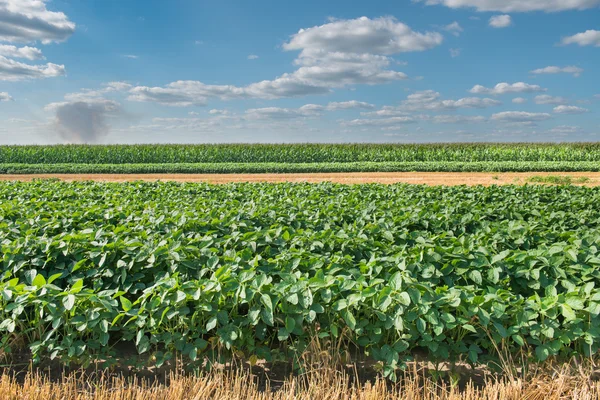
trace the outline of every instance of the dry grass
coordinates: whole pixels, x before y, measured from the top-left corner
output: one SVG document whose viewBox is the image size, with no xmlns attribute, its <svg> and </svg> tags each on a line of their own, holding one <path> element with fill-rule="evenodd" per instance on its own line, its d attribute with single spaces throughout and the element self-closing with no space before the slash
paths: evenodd
<svg viewBox="0 0 600 400">
<path fill-rule="evenodd" d="M 460 400 L 491 399 L 502 400 L 532 399 L 572 399 L 577 400 L 600 399 L 600 382 L 594 381 L 593 365 L 566 364 L 559 367 L 550 367 L 530 373 L 527 377 L 497 379 L 489 378 L 482 384 L 475 384 L 470 380 L 460 387 L 433 380 L 426 370 L 415 365 L 402 376 L 396 385 L 379 378 L 364 382 L 350 374 L 331 368 L 312 371 L 300 376 L 291 376 L 275 385 L 268 381 L 264 381 L 246 370 L 216 371 L 198 376 L 188 376 L 172 374 L 162 383 L 136 378 L 112 377 L 108 375 L 76 373 L 64 375 L 59 379 L 51 380 L 45 375 L 31 372 L 17 379 L 6 374 L 0 377 L 0 400 L 30 399 L 41 400 L 131 400 L 228 399 L 268 400 L 273 399 L 363 399 Z"/>
</svg>

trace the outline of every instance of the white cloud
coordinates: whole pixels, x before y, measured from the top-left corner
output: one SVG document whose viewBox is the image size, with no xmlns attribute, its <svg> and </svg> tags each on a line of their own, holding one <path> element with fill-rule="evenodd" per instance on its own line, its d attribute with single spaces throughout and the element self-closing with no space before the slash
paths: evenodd
<svg viewBox="0 0 600 400">
<path fill-rule="evenodd" d="M 102 84 L 103 88 L 95 90 L 83 89 L 79 92 L 66 94 L 64 97 L 66 101 L 70 102 L 85 101 L 92 101 L 97 100 L 101 98 L 108 93 L 119 92 L 123 92 L 127 91 L 132 88 L 131 84 L 124 82 L 109 82 L 109 83 Z"/>
<path fill-rule="evenodd" d="M 456 100 L 441 100 L 440 97 L 441 97 L 440 93 L 432 90 L 425 90 L 409 95 L 406 100 L 404 100 L 398 108 L 404 111 L 420 111 L 427 110 L 431 111 L 450 110 L 465 108 L 481 109 L 501 105 L 500 101 L 493 99 L 487 98 L 471 97 L 463 98 Z"/>
<path fill-rule="evenodd" d="M 547 90 L 537 85 L 533 85 L 522 82 L 519 82 L 511 84 L 503 82 L 504 83 L 499 83 L 493 88 L 488 88 L 481 85 L 475 85 L 470 91 L 471 93 L 478 94 L 485 94 L 500 95 L 510 93 L 522 93 L 543 92 Z"/>
<path fill-rule="evenodd" d="M 251 54 L 247 56 L 247 59 L 252 60 L 258 59 L 260 57 L 257 55 Z"/>
<path fill-rule="evenodd" d="M 581 68 L 574 66 L 559 67 L 555 66 L 550 66 L 538 69 L 530 71 L 530 73 L 539 75 L 540 74 L 549 74 L 568 73 L 572 74 L 576 77 L 579 77 L 584 70 Z"/>
<path fill-rule="evenodd" d="M 527 102 L 527 99 L 526 99 L 522 97 L 517 97 L 512 100 L 513 103 L 518 104 L 522 104 Z"/>
<path fill-rule="evenodd" d="M 140 86 L 132 89 L 129 99 L 135 101 L 151 101 L 176 106 L 205 105 L 212 98 L 226 100 L 242 98 L 271 99 L 330 93 L 332 89 L 352 85 L 364 84 L 371 85 L 382 84 L 407 78 L 406 74 L 388 68 L 395 62 L 388 55 L 403 52 L 425 50 L 439 45 L 443 38 L 439 33 L 418 33 L 391 17 L 372 19 L 364 17 L 353 20 L 335 20 L 327 24 L 299 31 L 283 46 L 285 50 L 302 50 L 294 63 L 299 68 L 293 72 L 284 74 L 274 79 L 253 83 L 243 87 L 228 85 L 209 85 L 196 81 L 181 81 L 173 82 L 163 87 L 148 87 Z"/>
<path fill-rule="evenodd" d="M 61 12 L 56 12 L 47 10 L 46 5 L 46 0 L 0 0 L 0 41 L 25 43 L 29 42 L 40 41 L 45 44 L 52 42 L 61 42 L 65 40 L 73 34 L 75 30 L 75 24 L 69 20 L 67 16 Z"/>
<path fill-rule="evenodd" d="M 579 133 L 583 131 L 579 126 L 560 125 L 553 128 L 548 131 L 551 133 L 557 133 L 561 134 L 574 133 Z"/>
<path fill-rule="evenodd" d="M 461 53 L 461 49 L 457 48 L 451 48 L 449 49 L 451 57 L 454 58 L 458 57 Z"/>
<path fill-rule="evenodd" d="M 204 43 L 205 42 L 201 40 L 197 40 L 193 43 L 195 43 L 195 45 L 203 45 Z"/>
<path fill-rule="evenodd" d="M 561 44 L 566 45 L 572 44 L 576 44 L 580 46 L 591 46 L 600 47 L 600 31 L 594 30 L 587 30 L 587 31 L 570 36 L 566 37 L 561 40 Z"/>
<path fill-rule="evenodd" d="M 148 87 L 140 86 L 132 88 L 128 99 L 134 101 L 153 101 L 162 104 L 176 106 L 205 105 L 209 98 L 213 98 L 230 99 L 247 97 L 243 89 L 227 85 L 207 85 L 203 83 L 195 81 L 179 81 L 168 84 L 166 87 Z"/>
<path fill-rule="evenodd" d="M 123 55 L 124 58 L 135 59 L 139 59 L 139 56 L 138 55 L 126 54 L 128 55 Z"/>
<path fill-rule="evenodd" d="M 339 110 L 356 109 L 372 109 L 376 107 L 372 104 L 353 100 L 350 101 L 340 102 L 331 102 L 326 106 L 326 110 L 333 111 Z"/>
<path fill-rule="evenodd" d="M 497 113 L 492 115 L 491 119 L 496 121 L 509 122 L 531 122 L 547 120 L 552 118 L 551 114 L 545 113 L 534 113 L 518 111 L 508 111 Z"/>
<path fill-rule="evenodd" d="M 291 74 L 283 75 L 297 82 L 301 82 L 305 85 L 330 88 L 341 87 L 348 85 L 363 84 L 373 85 L 386 83 L 397 80 L 408 79 L 405 73 L 387 69 L 393 60 L 385 56 L 363 53 L 325 52 L 321 50 L 310 50 L 303 51 L 295 62 L 300 68 Z"/>
<path fill-rule="evenodd" d="M 508 27 L 512 25 L 512 20 L 510 15 L 499 15 L 495 16 L 492 16 L 489 20 L 489 26 L 496 28 L 504 28 Z"/>
<path fill-rule="evenodd" d="M 451 111 L 462 109 L 482 109 L 503 104 L 498 100 L 487 98 L 471 97 L 463 98 L 456 100 L 449 99 L 445 100 L 441 99 L 440 93 L 432 90 L 427 90 L 414 93 L 408 96 L 406 100 L 403 100 L 399 106 L 383 106 L 380 110 L 360 113 L 361 115 L 371 117 L 382 117 L 409 116 L 411 112 L 424 111 L 434 112 Z M 428 116 L 422 116 L 424 119 Z"/>
<path fill-rule="evenodd" d="M 307 104 L 297 108 L 287 108 L 271 107 L 250 109 L 246 111 L 246 114 L 249 119 L 271 119 L 275 120 L 282 119 L 289 119 L 311 117 L 319 116 L 326 111 L 334 111 L 354 109 L 373 109 L 375 106 L 369 103 L 352 100 L 353 101 L 339 102 L 331 102 L 326 105 L 311 104 Z"/>
<path fill-rule="evenodd" d="M 110 129 L 109 119 L 123 116 L 124 112 L 119 103 L 115 101 L 100 98 L 75 101 L 68 101 L 48 104 L 45 109 L 55 113 L 54 121 L 51 123 L 54 129 L 65 142 L 69 143 L 97 143 L 99 139 L 108 133 Z"/>
<path fill-rule="evenodd" d="M 589 112 L 589 110 L 587 109 L 575 106 L 559 105 L 561 106 L 554 107 L 553 112 L 559 114 L 580 114 Z"/>
<path fill-rule="evenodd" d="M 65 75 L 65 69 L 64 65 L 59 65 L 51 63 L 48 63 L 44 65 L 30 65 L 15 61 L 0 55 L 0 81 L 15 81 L 53 77 L 61 76 Z"/>
<path fill-rule="evenodd" d="M 449 32 L 455 36 L 460 36 L 460 35 L 464 30 L 457 21 L 454 21 L 454 22 L 450 24 L 443 27 L 444 30 Z"/>
<path fill-rule="evenodd" d="M 194 111 L 191 111 L 187 113 L 189 114 L 187 115 L 196 116 L 200 115 L 200 113 Z"/>
<path fill-rule="evenodd" d="M 550 104 L 555 105 L 564 104 L 568 102 L 565 98 L 561 97 L 556 97 L 548 95 L 539 95 L 535 97 L 534 102 L 537 104 Z"/>
<path fill-rule="evenodd" d="M 341 126 L 356 127 L 386 127 L 398 125 L 408 124 L 417 122 L 415 118 L 409 117 L 389 117 L 391 118 L 375 119 L 356 119 L 348 121 L 341 121 Z"/>
<path fill-rule="evenodd" d="M 210 115 L 227 115 L 231 113 L 227 110 L 219 109 L 211 109 L 209 112 Z M 198 113 L 195 113 L 195 115 L 198 115 Z M 190 114 L 192 114 L 191 112 Z"/>
<path fill-rule="evenodd" d="M 12 101 L 14 99 L 6 92 L 0 92 L 0 102 Z"/>
<path fill-rule="evenodd" d="M 319 112 L 311 108 L 312 107 L 294 109 L 274 107 L 265 107 L 267 108 L 250 109 L 246 110 L 246 114 L 249 119 L 288 119 L 301 118 L 319 115 Z"/>
<path fill-rule="evenodd" d="M 41 50 L 34 47 L 27 46 L 19 48 L 15 46 L 9 45 L 4 45 L 0 44 L 0 56 L 4 56 L 12 58 L 21 58 L 31 60 L 40 60 L 45 59 L 42 54 Z"/>
<path fill-rule="evenodd" d="M 327 52 L 356 53 L 364 54 L 368 53 L 388 55 L 405 52 L 422 51 L 441 45 L 443 38 L 441 34 L 433 32 L 419 33 L 392 17 L 385 17 L 373 19 L 362 17 L 351 20 L 334 20 L 327 24 L 301 30 L 292 36 L 291 40 L 283 45 L 285 50 L 322 50 Z"/>
<path fill-rule="evenodd" d="M 433 5 L 440 4 L 452 8 L 474 8 L 478 11 L 515 12 L 521 12 L 538 11 L 553 12 L 569 10 L 581 10 L 588 9 L 600 6 L 600 0 L 414 0 L 412 1 L 423 2 L 428 5 Z"/>
<path fill-rule="evenodd" d="M 477 123 L 481 123 L 486 121 L 486 118 L 482 116 L 473 116 L 451 115 L 436 115 L 430 120 L 434 123 L 441 124 L 454 124 Z"/>
</svg>

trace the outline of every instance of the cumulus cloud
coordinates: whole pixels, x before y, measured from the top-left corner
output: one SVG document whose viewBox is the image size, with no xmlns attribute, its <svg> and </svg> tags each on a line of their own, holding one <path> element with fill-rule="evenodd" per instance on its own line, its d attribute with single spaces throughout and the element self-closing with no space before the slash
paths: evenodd
<svg viewBox="0 0 600 400">
<path fill-rule="evenodd" d="M 443 27 L 444 30 L 449 32 L 455 36 L 460 36 L 460 35 L 464 30 L 457 21 L 454 21 L 454 22 L 450 24 Z"/>
<path fill-rule="evenodd" d="M 14 58 L 19 58 L 31 60 L 39 60 L 44 59 L 41 50 L 34 47 L 25 46 L 20 48 L 12 45 L 4 45 L 0 44 L 0 56 L 4 56 Z"/>
<path fill-rule="evenodd" d="M 561 41 L 561 44 L 566 45 L 572 44 L 576 44 L 580 46 L 591 46 L 600 47 L 600 31 L 594 30 L 587 30 L 587 31 L 563 38 Z"/>
<path fill-rule="evenodd" d="M 49 11 L 46 7 L 47 0 L 0 0 L 0 41 L 24 43 L 39 41 L 45 44 L 52 42 L 61 42 L 65 40 L 73 34 L 75 30 L 75 24 L 69 20 L 67 16 L 61 12 Z"/>
<path fill-rule="evenodd" d="M 391 17 L 372 19 L 363 17 L 352 20 L 335 20 L 327 24 L 301 30 L 292 36 L 291 40 L 282 46 L 287 50 L 323 50 L 327 52 L 354 53 L 367 53 L 388 55 L 405 52 L 423 51 L 440 45 L 444 39 L 441 34 L 433 32 L 420 33 L 414 31 L 406 25 Z"/>
<path fill-rule="evenodd" d="M 401 117 L 394 117 L 378 119 L 357 119 L 346 121 L 341 121 L 341 126 L 356 127 L 387 127 L 415 123 L 418 121 L 415 118 L 406 116 Z"/>
<path fill-rule="evenodd" d="M 59 65 L 51 63 L 48 63 L 44 65 L 30 65 L 0 56 L 0 81 L 18 81 L 23 80 L 45 78 L 61 76 L 65 75 L 65 69 L 64 65 Z"/>
<path fill-rule="evenodd" d="M 491 120 L 505 122 L 533 122 L 547 120 L 552 118 L 551 114 L 545 113 L 534 113 L 519 111 L 507 111 L 498 113 L 492 115 Z"/>
<path fill-rule="evenodd" d="M 260 57 L 257 55 L 251 54 L 247 56 L 247 59 L 252 60 L 258 59 Z"/>
<path fill-rule="evenodd" d="M 374 109 L 375 107 L 374 105 L 369 103 L 353 100 L 350 101 L 340 102 L 331 102 L 326 106 L 326 110 L 332 111 L 352 109 Z"/>
<path fill-rule="evenodd" d="M 93 100 L 97 99 L 102 98 L 105 94 L 115 92 L 124 92 L 129 90 L 133 86 L 125 82 L 110 82 L 105 84 L 104 84 L 102 88 L 97 90 L 83 89 L 79 92 L 67 94 L 64 96 L 65 100 L 73 102 L 80 101 Z"/>
<path fill-rule="evenodd" d="M 324 111 L 336 111 L 354 109 L 372 109 L 376 107 L 371 104 L 354 100 L 341 102 L 331 102 L 326 105 L 311 104 L 307 104 L 297 108 L 289 108 L 271 107 L 250 109 L 245 112 L 248 119 L 270 119 L 274 120 L 289 119 L 312 117 L 320 116 Z"/>
<path fill-rule="evenodd" d="M 6 92 L 0 92 L 0 102 L 12 101 L 14 99 Z"/>
<path fill-rule="evenodd" d="M 135 101 L 151 101 L 176 106 L 205 105 L 210 99 L 217 98 L 223 100 L 243 98 L 275 99 L 285 97 L 294 97 L 329 93 L 332 89 L 361 84 L 373 85 L 386 83 L 407 78 L 406 74 L 389 68 L 395 61 L 388 55 L 412 51 L 423 51 L 441 44 L 443 37 L 438 33 L 427 32 L 423 33 L 415 32 L 406 25 L 390 17 L 372 19 L 363 17 L 352 20 L 335 20 L 323 25 L 301 30 L 292 36 L 289 42 L 283 45 L 284 50 L 301 50 L 294 63 L 298 67 L 294 72 L 284 74 L 274 79 L 253 83 L 246 86 L 220 85 L 209 85 L 196 81 L 181 81 L 173 82 L 163 87 L 148 87 L 140 86 L 132 89 L 129 99 Z"/>
<path fill-rule="evenodd" d="M 511 84 L 503 82 L 505 83 L 498 83 L 494 88 L 488 88 L 481 85 L 475 85 L 470 91 L 470 93 L 477 94 L 485 94 L 500 95 L 510 93 L 522 93 L 543 92 L 547 90 L 537 85 L 533 85 L 522 82 L 519 82 Z"/>
<path fill-rule="evenodd" d="M 535 97 L 534 102 L 537 104 L 550 104 L 555 105 L 568 103 L 566 99 L 562 97 L 556 97 L 548 95 L 539 95 Z"/>
<path fill-rule="evenodd" d="M 319 111 L 316 110 L 311 107 L 294 109 L 274 107 L 265 107 L 267 108 L 250 109 L 246 110 L 246 114 L 248 118 L 253 119 L 291 119 L 303 117 L 314 116 L 319 115 Z"/>
<path fill-rule="evenodd" d="M 441 124 L 455 124 L 478 123 L 486 122 L 486 118 L 482 116 L 474 116 L 452 115 L 436 115 L 430 120 L 434 123 Z"/>
<path fill-rule="evenodd" d="M 80 101 L 53 103 L 46 106 L 46 110 L 54 112 L 55 117 L 52 123 L 53 128 L 66 143 L 96 143 L 110 131 L 110 119 L 123 116 L 124 112 L 120 104 L 116 101 L 104 99 L 89 99 L 85 101 Z"/>
<path fill-rule="evenodd" d="M 561 106 L 554 107 L 553 112 L 559 114 L 580 114 L 589 112 L 589 110 L 587 109 L 575 106 L 559 105 Z"/>
<path fill-rule="evenodd" d="M 600 0 L 412 0 L 418 2 L 423 2 L 428 5 L 444 5 L 451 8 L 474 8 L 478 11 L 515 12 L 525 12 L 534 11 L 555 12 L 569 10 L 581 10 L 588 9 L 600 6 Z"/>
<path fill-rule="evenodd" d="M 209 112 L 210 115 L 227 115 L 231 113 L 227 110 L 221 109 L 211 109 Z M 193 115 L 198 115 L 198 113 L 196 112 L 191 112 L 188 114 Z"/>
<path fill-rule="evenodd" d="M 494 99 L 486 98 L 472 97 L 462 98 L 457 100 L 447 99 L 448 100 L 441 99 L 440 93 L 432 90 L 416 92 L 407 96 L 407 99 L 402 101 L 400 105 L 396 107 L 385 107 L 381 110 L 368 114 L 374 116 L 393 115 L 394 112 L 401 113 L 416 111 L 442 111 L 462 109 L 481 109 L 501 105 L 500 101 Z"/>
<path fill-rule="evenodd" d="M 510 15 L 499 15 L 495 16 L 492 16 L 489 20 L 489 26 L 496 28 L 504 28 L 508 27 L 512 25 L 512 20 Z"/>
<path fill-rule="evenodd" d="M 560 125 L 553 128 L 548 131 L 551 133 L 567 134 L 572 133 L 579 133 L 583 131 L 579 126 Z"/>
<path fill-rule="evenodd" d="M 522 97 L 518 97 L 513 99 L 512 98 L 512 102 L 516 104 L 522 104 L 527 102 L 527 99 L 526 99 Z"/>
<path fill-rule="evenodd" d="M 553 74 L 566 73 L 573 74 L 573 76 L 578 77 L 583 73 L 583 69 L 579 67 L 573 66 L 560 67 L 556 66 L 549 66 L 547 67 L 541 68 L 530 71 L 530 73 L 538 75 L 541 74 Z"/>
</svg>

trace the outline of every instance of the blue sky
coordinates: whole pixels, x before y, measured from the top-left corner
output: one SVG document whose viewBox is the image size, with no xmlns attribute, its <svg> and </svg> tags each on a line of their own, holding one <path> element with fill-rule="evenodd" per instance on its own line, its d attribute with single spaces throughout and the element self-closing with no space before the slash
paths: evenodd
<svg viewBox="0 0 600 400">
<path fill-rule="evenodd" d="M 339 0 L 291 2 L 270 1 L 110 0 L 0 0 L 0 144 L 54 143 L 348 142 L 533 141 L 599 141 L 600 133 L 600 0 L 424 0 L 351 2 Z"/>
</svg>

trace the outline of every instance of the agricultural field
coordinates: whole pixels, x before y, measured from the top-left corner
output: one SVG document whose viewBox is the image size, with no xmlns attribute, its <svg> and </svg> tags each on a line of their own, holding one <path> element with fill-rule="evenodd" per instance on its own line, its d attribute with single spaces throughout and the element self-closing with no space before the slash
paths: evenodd
<svg viewBox="0 0 600 400">
<path fill-rule="evenodd" d="M 57 146 L 0 146 L 0 174 L 82 173 L 112 173 L 129 174 L 152 173 L 313 173 L 336 172 L 404 172 L 410 171 L 451 172 L 500 172 L 553 171 L 557 172 L 600 171 L 600 143 L 550 144 L 524 144 L 287 144 L 153 145 L 121 145 L 93 146 L 79 145 Z"/>
<path fill-rule="evenodd" d="M 461 186 L 297 184 L 238 184 L 218 185 L 165 182 L 104 183 L 41 181 L 0 183 L 0 238 L 2 258 L 0 273 L 0 353 L 6 358 L 26 352 L 36 364 L 53 361 L 73 365 L 141 363 L 158 367 L 181 358 L 189 368 L 201 368 L 237 358 L 253 364 L 261 360 L 272 363 L 292 360 L 295 371 L 305 368 L 303 355 L 318 341 L 331 344 L 325 348 L 336 357 L 371 360 L 374 371 L 393 381 L 414 357 L 425 357 L 429 362 L 481 366 L 501 371 L 508 359 L 524 359 L 532 363 L 594 357 L 600 336 L 600 189 L 571 186 Z"/>
</svg>

